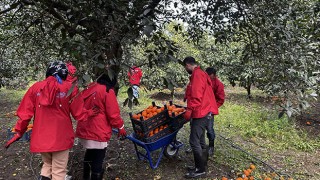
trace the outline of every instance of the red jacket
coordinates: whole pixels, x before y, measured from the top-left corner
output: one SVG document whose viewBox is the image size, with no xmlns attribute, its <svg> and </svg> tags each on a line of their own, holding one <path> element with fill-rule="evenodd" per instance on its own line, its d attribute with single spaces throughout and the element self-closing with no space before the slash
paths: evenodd
<svg viewBox="0 0 320 180">
<path fill-rule="evenodd" d="M 34 116 L 33 127 L 31 135 L 30 150 L 32 152 L 51 152 L 65 150 L 69 149 L 73 146 L 74 134 L 70 113 L 71 113 L 74 118 L 78 120 L 83 120 L 87 119 L 87 111 L 83 107 L 83 99 L 75 97 L 78 91 L 75 87 L 70 96 L 66 96 L 71 87 L 71 83 L 64 82 L 61 84 L 57 83 L 57 80 L 52 76 L 50 76 L 46 79 L 36 83 L 31 87 L 24 96 L 18 108 L 17 113 L 18 117 L 20 118 L 15 126 L 16 131 L 21 132 L 25 132 L 30 121 Z"/>
<path fill-rule="evenodd" d="M 134 66 L 131 68 L 130 69 L 128 73 L 129 81 L 131 85 L 138 85 L 139 87 L 140 83 L 140 80 L 142 76 L 142 70 L 138 67 Z"/>
<path fill-rule="evenodd" d="M 91 108 L 96 105 L 100 111 L 98 115 L 87 121 L 79 121 L 77 125 L 76 132 L 76 136 L 80 138 L 85 139 L 93 140 L 103 142 L 108 142 L 112 134 L 112 128 L 121 128 L 124 124 L 124 123 L 120 115 L 120 111 L 118 103 L 113 88 L 106 92 L 106 86 L 96 83 L 91 83 L 88 89 L 84 90 L 81 95 L 84 100 L 86 108 Z"/>
<path fill-rule="evenodd" d="M 185 96 L 187 100 L 187 108 L 192 110 L 192 118 L 200 118 L 204 117 L 210 112 L 217 116 L 218 112 L 218 108 L 215 101 L 215 97 L 212 90 L 212 83 L 209 76 L 205 72 L 200 69 L 200 67 L 196 67 L 193 72 L 190 78 L 190 81 L 187 87 Z"/>
<path fill-rule="evenodd" d="M 215 97 L 218 108 L 222 105 L 223 105 L 225 99 L 224 86 L 222 82 L 216 77 L 217 78 L 211 79 L 212 83 L 212 87 Z"/>
</svg>

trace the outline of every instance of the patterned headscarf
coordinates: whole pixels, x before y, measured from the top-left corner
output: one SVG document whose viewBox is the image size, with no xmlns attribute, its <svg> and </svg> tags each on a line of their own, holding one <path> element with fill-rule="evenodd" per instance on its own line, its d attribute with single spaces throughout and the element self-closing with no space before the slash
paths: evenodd
<svg viewBox="0 0 320 180">
<path fill-rule="evenodd" d="M 54 61 L 56 62 L 51 62 L 48 67 L 46 73 L 46 77 L 52 76 L 56 77 L 59 83 L 61 83 L 61 79 L 64 80 L 66 80 L 68 74 L 68 70 L 66 64 L 61 61 Z"/>
</svg>

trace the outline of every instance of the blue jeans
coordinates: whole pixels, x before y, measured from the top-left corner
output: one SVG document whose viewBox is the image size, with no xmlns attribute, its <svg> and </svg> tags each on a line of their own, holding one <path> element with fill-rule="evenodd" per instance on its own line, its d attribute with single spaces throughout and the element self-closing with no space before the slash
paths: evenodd
<svg viewBox="0 0 320 180">
<path fill-rule="evenodd" d="M 213 143 L 215 139 L 215 135 L 214 124 L 214 118 L 213 114 L 209 120 L 208 119 L 207 132 L 207 137 L 209 140 L 209 145 L 210 147 L 210 142 Z"/>
<path fill-rule="evenodd" d="M 136 98 L 139 98 L 139 86 L 135 85 L 133 85 L 132 88 L 133 92 L 133 96 Z"/>
</svg>

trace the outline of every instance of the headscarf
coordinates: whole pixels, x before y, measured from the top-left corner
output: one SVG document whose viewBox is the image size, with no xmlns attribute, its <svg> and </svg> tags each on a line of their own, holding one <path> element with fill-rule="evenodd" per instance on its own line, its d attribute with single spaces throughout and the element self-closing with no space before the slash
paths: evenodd
<svg viewBox="0 0 320 180">
<path fill-rule="evenodd" d="M 52 76 L 56 77 L 57 80 L 61 85 L 62 81 L 62 80 L 66 80 L 66 79 L 68 75 L 68 70 L 66 64 L 61 61 L 54 61 L 56 62 L 51 62 L 48 67 L 46 73 L 46 77 Z"/>
<path fill-rule="evenodd" d="M 101 84 L 106 86 L 106 91 L 109 92 L 109 89 L 113 89 L 117 82 L 117 80 L 114 76 L 112 80 L 110 79 L 109 75 L 105 74 L 101 75 L 97 80 L 97 83 Z"/>
<path fill-rule="evenodd" d="M 71 63 L 73 62 L 67 62 L 66 65 L 69 73 L 66 79 L 66 81 L 71 82 L 75 82 L 73 81 L 77 80 L 77 77 L 75 77 L 75 74 L 77 70 L 76 67 Z"/>
<path fill-rule="evenodd" d="M 57 83 L 62 84 L 62 80 L 65 80 L 68 74 L 68 70 L 65 64 L 61 61 L 54 61 L 56 62 L 51 62 L 48 67 L 46 73 L 46 84 L 42 87 L 41 88 L 39 98 L 39 104 L 44 106 L 48 106 L 52 105 L 54 101 L 57 94 L 60 91 Z"/>
</svg>

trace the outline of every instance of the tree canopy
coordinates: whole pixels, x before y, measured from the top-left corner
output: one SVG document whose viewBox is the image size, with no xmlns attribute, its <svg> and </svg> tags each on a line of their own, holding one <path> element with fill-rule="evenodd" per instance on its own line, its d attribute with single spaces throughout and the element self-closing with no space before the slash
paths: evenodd
<svg viewBox="0 0 320 180">
<path fill-rule="evenodd" d="M 319 79 L 320 65 L 319 60 L 320 20 L 320 3 L 316 0 L 260 1 L 242 0 L 117 0 L 4 0 L 0 2 L 0 13 L 1 81 L 4 85 L 14 79 L 21 78 L 28 79 L 34 75 L 34 70 L 43 71 L 47 62 L 57 59 L 73 62 L 79 68 L 80 83 L 88 81 L 103 72 L 108 72 L 110 76 L 126 75 L 120 71 L 137 62 L 137 56 L 133 56 L 131 52 L 139 46 L 143 54 L 140 58 L 140 66 L 147 67 L 158 67 L 163 71 L 163 66 L 168 63 L 177 63 L 188 51 L 180 50 L 186 48 L 183 43 L 193 45 L 198 51 L 194 56 L 206 65 L 216 65 L 227 79 L 232 83 L 238 82 L 249 90 L 253 84 L 270 95 L 276 95 L 284 97 L 287 101 L 282 105 L 286 113 L 290 115 L 307 107 L 310 96 L 315 97 L 319 92 Z M 173 29 L 183 40 L 179 46 L 173 36 Z M 170 75 L 163 79 L 175 86 L 180 86 L 184 84 L 171 81 Z M 176 76 L 175 65 L 169 65 L 166 71 L 170 71 Z M 169 32 L 166 25 L 175 22 Z"/>
</svg>

